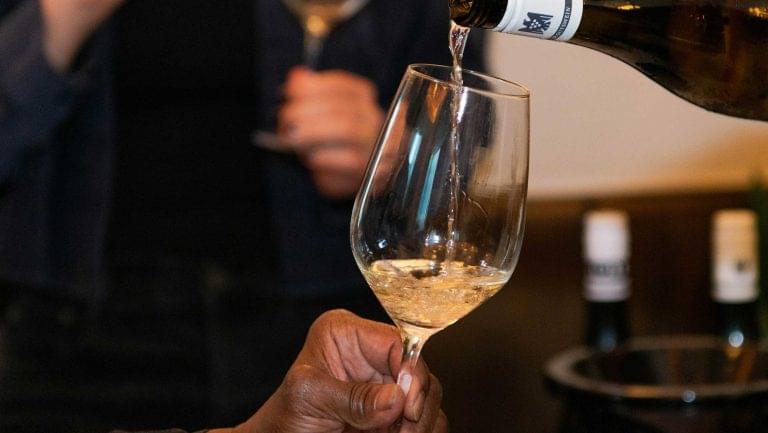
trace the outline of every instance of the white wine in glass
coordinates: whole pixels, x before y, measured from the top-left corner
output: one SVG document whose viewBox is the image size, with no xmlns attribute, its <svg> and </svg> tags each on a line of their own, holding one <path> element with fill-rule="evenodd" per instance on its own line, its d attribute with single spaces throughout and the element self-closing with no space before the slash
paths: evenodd
<svg viewBox="0 0 768 433">
<path fill-rule="evenodd" d="M 488 266 L 474 266 L 455 261 L 444 263 L 426 259 L 398 259 L 375 261 L 370 268 L 363 270 L 364 276 L 389 315 L 402 327 L 413 328 L 418 332 L 422 329 L 440 330 L 452 324 L 492 296 L 508 281 L 511 273 Z M 448 265 L 453 269 L 441 269 Z"/>
<path fill-rule="evenodd" d="M 403 360 L 398 380 L 414 366 L 423 344 L 430 336 L 461 319 L 496 293 L 507 283 L 517 262 L 522 242 L 528 177 L 529 113 L 529 92 L 519 85 L 483 74 L 464 70 L 462 86 L 452 80 L 453 67 L 411 64 L 406 72 L 389 113 L 354 206 L 351 225 L 352 250 L 359 268 L 384 308 L 401 331 L 404 344 Z"/>
</svg>

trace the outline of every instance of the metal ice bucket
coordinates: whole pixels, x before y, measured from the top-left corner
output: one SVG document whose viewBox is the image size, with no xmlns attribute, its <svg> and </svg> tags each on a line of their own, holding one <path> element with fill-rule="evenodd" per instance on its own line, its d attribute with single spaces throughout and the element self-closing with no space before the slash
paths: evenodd
<svg viewBox="0 0 768 433">
<path fill-rule="evenodd" d="M 545 373 L 550 389 L 564 402 L 560 433 L 757 433 L 768 432 L 768 350 L 763 346 L 752 344 L 734 347 L 715 337 L 705 336 L 671 336 L 633 339 L 620 349 L 613 352 L 603 353 L 584 347 L 577 347 L 558 354 L 547 363 Z"/>
</svg>

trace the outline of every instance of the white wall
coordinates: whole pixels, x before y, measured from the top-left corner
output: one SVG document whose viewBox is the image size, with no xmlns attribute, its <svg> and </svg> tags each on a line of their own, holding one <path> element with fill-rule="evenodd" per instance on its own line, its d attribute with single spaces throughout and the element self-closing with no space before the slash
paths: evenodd
<svg viewBox="0 0 768 433">
<path fill-rule="evenodd" d="M 530 193 L 532 197 L 559 197 L 736 188 L 747 186 L 754 173 L 761 170 L 768 174 L 768 123 L 731 118 L 705 111 L 675 96 L 623 63 L 594 51 L 568 44 L 494 34 L 490 38 L 489 56 L 491 69 L 494 74 L 520 83 L 531 89 L 531 152 Z"/>
</svg>

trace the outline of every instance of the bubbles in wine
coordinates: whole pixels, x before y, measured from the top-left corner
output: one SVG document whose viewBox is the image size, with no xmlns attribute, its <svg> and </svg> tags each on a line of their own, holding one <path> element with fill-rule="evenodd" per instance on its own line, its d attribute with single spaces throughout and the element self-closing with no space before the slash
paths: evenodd
<svg viewBox="0 0 768 433">
<path fill-rule="evenodd" d="M 419 327 L 421 331 L 436 332 L 452 324 L 473 310 L 495 294 L 509 279 L 511 273 L 487 266 L 475 266 L 459 261 L 443 262 L 427 259 L 404 259 L 400 260 L 380 260 L 373 263 L 369 269 L 363 271 L 364 276 L 384 308 L 399 326 Z"/>
</svg>

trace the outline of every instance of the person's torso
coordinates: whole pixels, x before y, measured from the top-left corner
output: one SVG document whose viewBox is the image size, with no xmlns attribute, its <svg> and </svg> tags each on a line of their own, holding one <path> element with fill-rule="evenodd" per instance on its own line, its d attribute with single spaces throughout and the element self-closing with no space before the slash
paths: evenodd
<svg viewBox="0 0 768 433">
<path fill-rule="evenodd" d="M 135 0 L 128 3 L 118 19 L 114 49 L 117 126 L 117 153 L 113 210 L 109 236 L 110 253 L 141 252 L 231 260 L 278 275 L 279 290 L 312 295 L 364 285 L 349 250 L 348 231 L 351 202 L 330 202 L 318 194 L 309 174 L 297 158 L 257 149 L 250 142 L 250 133 L 256 129 L 272 129 L 281 100 L 280 89 L 289 70 L 302 62 L 302 30 L 297 20 L 279 0 L 229 0 L 223 3 L 203 0 Z M 413 34 L 413 12 L 419 9 L 418 2 L 372 0 L 364 9 L 330 33 L 319 62 L 319 69 L 343 69 L 372 79 L 380 90 L 382 104 L 389 103 L 408 60 L 409 36 Z"/>
</svg>

